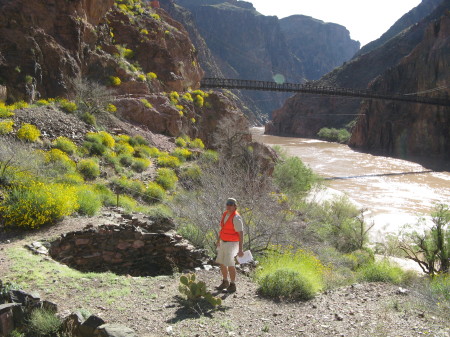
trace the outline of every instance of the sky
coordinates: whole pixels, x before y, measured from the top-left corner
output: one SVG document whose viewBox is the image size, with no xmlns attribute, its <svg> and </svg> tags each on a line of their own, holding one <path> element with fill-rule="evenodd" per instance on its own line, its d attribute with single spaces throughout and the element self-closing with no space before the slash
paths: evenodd
<svg viewBox="0 0 450 337">
<path fill-rule="evenodd" d="M 275 15 L 281 18 L 296 14 L 301 14 L 314 17 L 323 21 L 336 23 L 344 26 L 349 30 L 352 39 L 360 41 L 362 46 L 378 38 L 385 32 L 404 14 L 419 4 L 422 0 L 245 0 L 252 3 L 258 12 L 265 15 Z"/>
</svg>

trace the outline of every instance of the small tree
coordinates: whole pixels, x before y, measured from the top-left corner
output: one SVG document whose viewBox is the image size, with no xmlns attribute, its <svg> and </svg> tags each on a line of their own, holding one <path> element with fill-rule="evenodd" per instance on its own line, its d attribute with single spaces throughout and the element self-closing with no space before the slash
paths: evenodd
<svg viewBox="0 0 450 337">
<path fill-rule="evenodd" d="M 406 257 L 418 263 L 424 273 L 434 276 L 439 273 L 449 273 L 450 241 L 450 209 L 448 205 L 440 204 L 435 207 L 431 215 L 433 224 L 431 228 L 421 233 L 417 231 L 410 233 L 404 234 L 400 242 L 399 247 L 406 255 Z"/>
</svg>

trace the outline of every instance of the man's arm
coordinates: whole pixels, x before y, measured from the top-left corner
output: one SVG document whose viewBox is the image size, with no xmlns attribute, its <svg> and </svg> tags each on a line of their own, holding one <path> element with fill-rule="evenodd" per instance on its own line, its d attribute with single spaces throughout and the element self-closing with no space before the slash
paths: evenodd
<svg viewBox="0 0 450 337">
<path fill-rule="evenodd" d="M 239 236 L 239 249 L 238 256 L 241 257 L 244 255 L 243 248 L 243 237 L 244 239 L 243 231 L 239 231 L 241 232 L 238 232 Z"/>
</svg>

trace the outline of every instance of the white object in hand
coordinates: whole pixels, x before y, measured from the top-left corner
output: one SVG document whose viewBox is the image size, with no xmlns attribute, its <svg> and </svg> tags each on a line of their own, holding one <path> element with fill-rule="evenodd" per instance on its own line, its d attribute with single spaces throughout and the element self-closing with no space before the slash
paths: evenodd
<svg viewBox="0 0 450 337">
<path fill-rule="evenodd" d="M 253 257 L 251 252 L 252 251 L 249 250 L 245 251 L 243 256 L 241 257 L 237 256 L 237 260 L 239 264 L 243 264 L 248 263 L 252 261 L 253 261 Z"/>
</svg>

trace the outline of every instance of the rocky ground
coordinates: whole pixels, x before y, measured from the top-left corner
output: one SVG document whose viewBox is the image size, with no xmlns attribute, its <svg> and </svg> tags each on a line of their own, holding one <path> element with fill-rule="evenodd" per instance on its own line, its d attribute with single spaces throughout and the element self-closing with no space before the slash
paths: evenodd
<svg viewBox="0 0 450 337">
<path fill-rule="evenodd" d="M 275 301 L 263 298 L 258 294 L 257 286 L 248 275 L 239 274 L 238 289 L 236 294 L 214 293 L 223 299 L 223 306 L 214 312 L 204 304 L 187 307 L 178 295 L 179 275 L 172 276 L 148 277 L 113 276 L 108 279 L 100 274 L 87 274 L 81 277 L 72 276 L 55 262 L 45 258 L 33 256 L 21 247 L 36 240 L 54 238 L 63 233 L 79 229 L 90 223 L 99 224 L 112 221 L 110 217 L 99 216 L 92 218 L 68 218 L 58 225 L 30 233 L 10 232 L 0 232 L 0 278 L 7 281 L 26 282 L 26 290 L 39 292 L 42 298 L 58 303 L 59 314 L 66 315 L 73 311 L 83 309 L 99 316 L 108 322 L 120 323 L 132 328 L 141 336 L 296 336 L 419 336 L 423 335 L 438 336 L 450 336 L 448 316 L 431 311 L 424 298 L 413 290 L 404 290 L 389 284 L 377 283 L 352 285 L 326 292 L 307 302 L 293 302 Z M 217 267 L 210 270 L 197 270 L 198 278 L 205 281 L 211 290 L 221 279 Z M 39 270 L 45 277 L 34 277 Z M 24 255 L 18 258 L 17 251 Z"/>
</svg>

